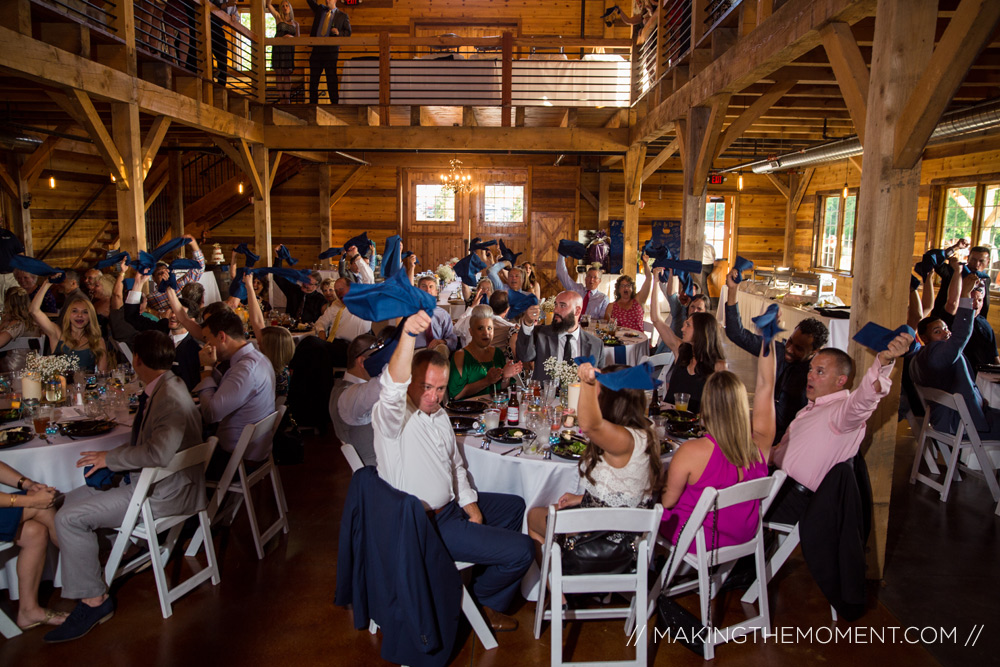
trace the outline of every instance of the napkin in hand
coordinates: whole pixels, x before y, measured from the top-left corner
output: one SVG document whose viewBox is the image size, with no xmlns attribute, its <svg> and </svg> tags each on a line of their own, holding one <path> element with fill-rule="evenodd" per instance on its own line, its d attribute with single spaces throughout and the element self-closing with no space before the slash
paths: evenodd
<svg viewBox="0 0 1000 667">
<path fill-rule="evenodd" d="M 744 272 L 753 269 L 754 265 L 752 261 L 741 256 L 737 256 L 734 266 L 734 270 L 736 270 L 737 274 L 733 281 L 738 284 L 742 281 Z"/>
<path fill-rule="evenodd" d="M 149 252 L 157 261 L 161 260 L 164 256 L 186 245 L 191 242 L 191 239 L 187 237 L 177 237 L 168 241 L 162 245 Z"/>
<path fill-rule="evenodd" d="M 298 259 L 292 257 L 286 246 L 281 245 L 276 254 L 279 261 L 277 263 L 278 267 L 282 265 L 282 261 L 287 262 L 289 266 L 293 266 L 298 263 Z"/>
<path fill-rule="evenodd" d="M 341 247 L 331 247 L 326 250 L 320 253 L 318 257 L 319 260 L 328 259 L 340 255 L 344 253 L 345 249 Z"/>
<path fill-rule="evenodd" d="M 56 284 L 62 282 L 64 277 L 64 273 L 62 269 L 54 268 L 41 260 L 23 255 L 14 255 L 9 262 L 12 269 L 18 269 L 37 276 L 48 276 L 50 283 Z"/>
<path fill-rule="evenodd" d="M 477 284 L 476 274 L 486 268 L 485 262 L 476 254 L 472 253 L 455 264 L 453 268 L 456 274 L 462 281 L 466 285 L 474 288 Z"/>
<path fill-rule="evenodd" d="M 379 284 L 370 284 L 354 283 L 342 300 L 349 312 L 362 319 L 375 322 L 413 315 L 420 310 L 424 310 L 428 315 L 432 315 L 437 303 L 433 296 L 413 286 L 405 272 L 399 270 L 395 275 Z"/>
<path fill-rule="evenodd" d="M 853 340 L 877 353 L 888 349 L 889 344 L 894 338 L 900 334 L 905 333 L 915 336 L 914 330 L 907 325 L 903 325 L 894 330 L 890 330 L 872 322 L 868 322 L 853 336 Z"/>
<path fill-rule="evenodd" d="M 509 261 L 512 267 L 516 264 L 517 257 L 518 257 L 524 253 L 515 253 L 505 245 L 501 238 L 499 242 L 500 255 L 499 259 L 503 261 Z"/>
<path fill-rule="evenodd" d="M 653 390 L 655 386 L 653 378 L 654 368 L 647 361 L 639 365 L 625 369 L 609 373 L 600 372 L 596 374 L 596 380 L 607 389 L 615 391 L 630 389 L 646 391 Z"/>
<path fill-rule="evenodd" d="M 519 317 L 529 308 L 538 304 L 538 299 L 534 294 L 526 295 L 512 289 L 508 291 L 509 310 L 506 317 L 510 321 Z"/>
<path fill-rule="evenodd" d="M 104 269 L 115 265 L 124 260 L 128 263 L 131 258 L 128 252 L 119 252 L 115 253 L 109 253 L 105 259 L 100 261 L 95 265 L 97 269 Z"/>
<path fill-rule="evenodd" d="M 405 260 L 410 256 L 416 254 L 412 251 L 404 251 L 401 256 L 401 260 Z M 418 258 L 416 259 L 415 260 L 415 264 L 420 264 L 419 258 Z"/>
<path fill-rule="evenodd" d="M 401 244 L 402 240 L 399 235 L 393 235 L 387 238 L 380 270 L 382 277 L 389 278 L 401 269 Z"/>
<path fill-rule="evenodd" d="M 927 252 L 923 255 L 921 260 L 916 263 L 914 270 L 925 280 L 932 270 L 938 270 L 946 264 L 946 258 L 944 250 L 940 249 L 934 249 Z"/>
<path fill-rule="evenodd" d="M 244 255 L 246 259 L 245 266 L 251 269 L 260 258 L 260 256 L 250 251 L 246 243 L 241 243 L 236 246 L 233 252 Z"/>
<path fill-rule="evenodd" d="M 586 246 L 579 242 L 568 239 L 563 239 L 559 241 L 558 250 L 558 254 L 564 257 L 569 257 L 578 260 L 583 260 L 586 256 Z"/>
<path fill-rule="evenodd" d="M 776 304 L 771 304 L 763 314 L 752 318 L 753 323 L 757 326 L 763 339 L 764 353 L 765 357 L 769 355 L 769 346 L 778 333 L 785 331 L 779 327 L 778 321 L 779 306 Z"/>
<path fill-rule="evenodd" d="M 497 244 L 496 240 L 485 241 L 481 241 L 481 237 L 476 237 L 471 240 L 469 250 L 471 252 L 473 252 L 486 249 Z"/>
</svg>

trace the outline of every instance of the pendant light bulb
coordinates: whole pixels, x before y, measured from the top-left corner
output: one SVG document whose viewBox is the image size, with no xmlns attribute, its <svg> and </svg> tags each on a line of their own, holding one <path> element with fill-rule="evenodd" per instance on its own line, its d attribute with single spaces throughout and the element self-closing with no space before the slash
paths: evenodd
<svg viewBox="0 0 1000 667">
<path fill-rule="evenodd" d="M 50 189 L 54 189 L 56 186 L 56 180 L 53 175 L 50 175 L 49 181 L 49 185 Z"/>
<path fill-rule="evenodd" d="M 739 191 L 742 191 L 744 188 L 744 181 L 743 174 L 740 172 L 738 175 L 737 186 Z"/>
<path fill-rule="evenodd" d="M 843 189 L 843 197 L 844 199 L 848 198 L 849 194 L 849 190 L 847 185 L 845 182 L 845 185 Z"/>
<path fill-rule="evenodd" d="M 238 192 L 241 196 L 244 192 L 244 186 L 242 180 L 238 185 Z"/>
</svg>

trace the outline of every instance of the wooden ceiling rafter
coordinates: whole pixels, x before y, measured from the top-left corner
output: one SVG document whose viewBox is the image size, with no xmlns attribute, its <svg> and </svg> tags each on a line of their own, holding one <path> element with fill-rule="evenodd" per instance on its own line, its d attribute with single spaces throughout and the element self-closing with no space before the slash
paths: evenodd
<svg viewBox="0 0 1000 667">
<path fill-rule="evenodd" d="M 119 190 L 126 191 L 131 188 L 127 174 L 125 161 L 99 114 L 90 97 L 86 92 L 76 89 L 70 89 L 64 92 L 49 91 L 50 97 L 88 133 L 105 163 L 110 170 L 116 186 Z"/>
<path fill-rule="evenodd" d="M 864 145 L 865 121 L 867 114 L 867 103 L 869 88 L 869 70 L 851 31 L 850 26 L 842 22 L 833 22 L 824 27 L 821 32 L 822 41 L 844 100 L 852 118 L 859 139 Z"/>
</svg>

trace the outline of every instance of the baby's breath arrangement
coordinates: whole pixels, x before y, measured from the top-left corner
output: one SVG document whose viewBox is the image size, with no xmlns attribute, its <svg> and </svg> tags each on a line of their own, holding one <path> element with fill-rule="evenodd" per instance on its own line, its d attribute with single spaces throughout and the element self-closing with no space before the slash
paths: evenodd
<svg viewBox="0 0 1000 667">
<path fill-rule="evenodd" d="M 551 296 L 542 300 L 540 305 L 542 312 L 549 313 L 554 312 L 555 302 L 555 296 Z"/>
<path fill-rule="evenodd" d="M 564 388 L 577 381 L 578 377 L 577 369 L 576 365 L 571 362 L 560 361 L 555 357 L 550 357 L 543 363 L 543 368 L 553 380 L 558 381 Z"/>
<path fill-rule="evenodd" d="M 31 352 L 26 359 L 26 370 L 37 373 L 45 380 L 49 380 L 59 376 L 65 376 L 79 369 L 78 360 L 75 356 L 63 355 L 42 356 L 35 352 Z"/>
<path fill-rule="evenodd" d="M 441 281 L 445 285 L 449 284 L 455 280 L 456 275 L 451 265 L 447 264 L 441 264 L 436 268 L 435 274 Z"/>
</svg>

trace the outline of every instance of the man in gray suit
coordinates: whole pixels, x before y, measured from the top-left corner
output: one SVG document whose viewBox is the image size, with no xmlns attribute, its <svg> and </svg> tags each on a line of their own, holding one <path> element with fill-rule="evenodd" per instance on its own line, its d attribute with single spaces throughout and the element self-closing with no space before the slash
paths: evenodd
<svg viewBox="0 0 1000 667">
<path fill-rule="evenodd" d="M 564 291 L 556 296 L 552 325 L 523 325 L 517 339 L 516 348 L 518 361 L 535 361 L 532 379 L 541 381 L 551 379 L 544 369 L 544 362 L 550 357 L 555 357 L 559 360 L 570 362 L 577 356 L 593 356 L 599 368 L 604 366 L 604 343 L 593 335 L 582 330 L 579 325 L 579 318 L 583 311 L 581 295 L 573 291 Z M 529 311 L 537 316 L 537 310 L 529 308 Z"/>
<path fill-rule="evenodd" d="M 167 466 L 177 452 L 201 444 L 202 420 L 184 382 L 170 371 L 176 353 L 169 335 L 158 331 L 147 331 L 136 335 L 133 344 L 133 364 L 137 375 L 145 386 L 133 424 L 130 442 L 110 451 L 86 451 L 77 463 L 77 467 L 94 466 L 86 473 L 89 477 L 103 468 L 116 472 L 138 471 L 143 468 Z M 133 492 L 133 487 L 123 480 L 118 486 L 104 490 L 83 486 L 70 492 L 56 516 L 56 530 L 62 554 L 63 598 L 81 600 L 63 624 L 45 636 L 45 641 L 51 643 L 77 639 L 113 616 L 114 608 L 100 563 L 97 529 L 120 527 Z M 160 481 L 150 489 L 152 511 L 158 516 L 193 513 L 206 506 L 206 493 L 202 466 L 193 466 Z"/>
</svg>

